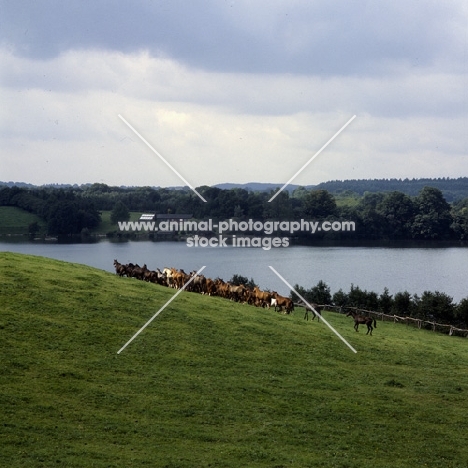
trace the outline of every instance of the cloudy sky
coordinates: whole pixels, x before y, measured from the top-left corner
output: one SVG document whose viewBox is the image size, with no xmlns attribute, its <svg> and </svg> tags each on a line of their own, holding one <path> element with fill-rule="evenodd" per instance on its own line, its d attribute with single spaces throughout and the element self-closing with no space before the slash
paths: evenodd
<svg viewBox="0 0 468 468">
<path fill-rule="evenodd" d="M 468 108 L 467 104 L 468 12 L 466 1 L 419 1 L 395 0 L 391 2 L 307 0 L 246 0 L 70 1 L 0 0 L 0 181 L 22 181 L 36 184 L 101 182 L 113 185 L 182 186 L 181 181 L 117 115 L 121 115 L 194 186 L 227 182 L 245 183 L 251 181 L 284 183 L 355 114 L 356 118 L 293 182 L 306 185 L 334 179 L 448 177 L 468 176 Z"/>
</svg>

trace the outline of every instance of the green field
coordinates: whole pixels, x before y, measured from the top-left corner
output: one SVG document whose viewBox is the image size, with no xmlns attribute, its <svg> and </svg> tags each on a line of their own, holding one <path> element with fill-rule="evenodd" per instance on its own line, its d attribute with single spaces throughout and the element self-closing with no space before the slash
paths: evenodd
<svg viewBox="0 0 468 468">
<path fill-rule="evenodd" d="M 363 198 L 358 195 L 359 194 L 351 193 L 345 193 L 341 194 L 335 194 L 334 196 L 337 206 L 340 208 L 348 207 L 349 208 L 354 208 L 358 205 L 359 201 Z"/>
<path fill-rule="evenodd" d="M 111 211 L 101 211 L 101 223 L 97 228 L 92 230 L 92 234 L 102 234 L 100 235 L 106 234 L 110 232 L 118 231 L 118 225 L 111 222 Z M 143 212 L 130 212 L 130 221 L 138 221 L 142 213 Z"/>
<path fill-rule="evenodd" d="M 34 222 L 37 222 L 41 228 L 37 235 L 44 235 L 47 229 L 47 222 L 36 215 L 16 207 L 4 206 L 0 206 L 0 236 L 13 235 L 28 235 L 28 225 Z M 110 219 L 111 211 L 101 211 L 101 222 L 96 229 L 91 230 L 91 234 L 104 235 L 110 232 L 118 230 L 118 226 L 112 223 Z M 130 212 L 130 221 L 138 221 L 141 214 L 141 212 Z"/>
<path fill-rule="evenodd" d="M 0 409 L 0 467 L 345 467 L 349 468 L 378 467 L 468 467 L 468 340 L 380 321 L 372 336 L 354 332 L 352 320 L 336 313 L 323 314 L 359 352 L 355 355 L 322 323 L 304 321 L 301 309 L 290 316 L 192 293 L 181 293 L 120 355 L 116 352 L 174 294 L 172 290 L 79 265 L 18 254 L 0 253 Z"/>
<path fill-rule="evenodd" d="M 16 207 L 6 206 L 0 206 L 0 235 L 28 235 L 28 225 L 34 222 L 38 222 L 39 226 L 44 227 L 45 223 L 42 219 L 35 215 Z"/>
</svg>

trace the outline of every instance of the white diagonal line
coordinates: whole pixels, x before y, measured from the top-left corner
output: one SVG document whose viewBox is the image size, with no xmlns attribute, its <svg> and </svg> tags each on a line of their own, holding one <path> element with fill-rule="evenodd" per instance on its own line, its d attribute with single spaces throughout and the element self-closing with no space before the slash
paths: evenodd
<svg viewBox="0 0 468 468">
<path fill-rule="evenodd" d="M 271 202 L 275 198 L 303 171 L 322 151 L 342 132 L 356 117 L 356 115 L 354 115 L 339 131 L 335 133 L 332 138 L 331 138 L 314 154 L 312 158 L 301 167 L 284 185 L 281 189 L 272 196 L 268 202 Z"/>
<path fill-rule="evenodd" d="M 313 310 L 316 315 L 318 315 L 318 313 L 315 309 L 315 308 L 310 305 L 287 281 L 271 266 L 268 267 L 287 285 L 289 289 L 295 293 L 311 310 Z M 344 342 L 354 353 L 358 352 L 347 342 L 345 338 L 343 338 L 341 334 L 338 332 L 321 316 L 322 319 L 325 324 Z"/>
<path fill-rule="evenodd" d="M 120 113 L 118 116 L 137 136 L 157 155 L 176 175 L 205 203 L 207 202 L 201 194 L 181 175 L 162 155 L 142 136 Z"/>
<path fill-rule="evenodd" d="M 195 277 L 201 273 L 206 266 L 202 266 L 197 272 L 196 274 L 192 276 L 188 282 L 184 284 L 184 286 L 165 303 L 152 318 L 145 323 L 138 332 L 134 334 L 132 338 L 116 353 L 120 354 L 138 335 L 157 317 L 175 298 L 193 281 Z"/>
</svg>

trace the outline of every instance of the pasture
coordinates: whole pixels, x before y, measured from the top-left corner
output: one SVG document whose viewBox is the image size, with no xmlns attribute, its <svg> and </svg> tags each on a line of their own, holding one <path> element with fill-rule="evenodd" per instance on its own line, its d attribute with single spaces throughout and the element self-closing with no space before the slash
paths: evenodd
<svg viewBox="0 0 468 468">
<path fill-rule="evenodd" d="M 118 225 L 111 222 L 111 211 L 107 210 L 101 210 L 101 222 L 97 228 L 92 230 L 92 234 L 97 234 L 104 235 L 110 232 L 118 231 Z M 130 221 L 138 221 L 141 215 L 141 212 L 130 212 Z"/>
<path fill-rule="evenodd" d="M 40 218 L 36 215 L 19 208 L 10 206 L 0 206 L 0 235 L 28 235 L 28 228 L 31 223 L 36 222 L 44 229 L 45 221 Z"/>
<path fill-rule="evenodd" d="M 393 468 L 425 466 L 459 468 L 468 466 L 468 340 L 380 321 L 370 337 L 362 327 L 356 334 L 352 318 L 324 311 L 323 316 L 359 351 L 355 355 L 321 322 L 304 320 L 302 308 L 289 315 L 184 291 L 118 356 L 116 351 L 176 292 L 170 288 L 118 276 L 86 266 L 30 256 L 2 252 L 0 256 L 0 405 L 2 412 L 0 427 L 0 466 L 19 467 L 288 467 Z"/>
</svg>

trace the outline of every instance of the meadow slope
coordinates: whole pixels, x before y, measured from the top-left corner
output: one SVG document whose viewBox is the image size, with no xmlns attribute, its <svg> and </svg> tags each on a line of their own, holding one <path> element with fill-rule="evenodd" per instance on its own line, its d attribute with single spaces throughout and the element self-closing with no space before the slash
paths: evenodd
<svg viewBox="0 0 468 468">
<path fill-rule="evenodd" d="M 174 294 L 173 290 L 104 272 L 90 267 L 37 257 L 2 252 L 0 256 L 0 408 L 0 466 L 21 467 L 323 467 L 361 468 L 438 467 L 468 467 L 468 340 L 379 321 L 373 336 L 354 332 L 351 319 L 334 313 L 323 314 L 359 352 L 354 354 L 322 323 L 304 321 L 301 309 L 290 316 L 191 293 L 183 293 L 119 355 L 116 351 Z"/>
</svg>

